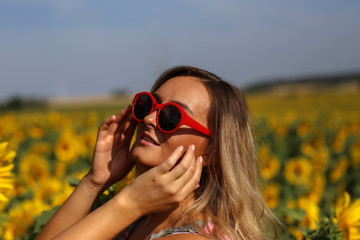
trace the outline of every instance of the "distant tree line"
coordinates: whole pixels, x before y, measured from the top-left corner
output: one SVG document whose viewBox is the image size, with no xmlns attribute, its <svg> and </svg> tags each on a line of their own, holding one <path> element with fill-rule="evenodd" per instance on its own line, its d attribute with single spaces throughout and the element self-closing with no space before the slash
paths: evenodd
<svg viewBox="0 0 360 240">
<path fill-rule="evenodd" d="M 274 87 L 282 85 L 295 85 L 300 84 L 309 83 L 313 84 L 318 87 L 332 87 L 341 84 L 349 82 L 357 82 L 360 86 L 360 72 L 353 73 L 340 74 L 324 75 L 318 75 L 293 78 L 278 78 L 270 79 L 258 82 L 251 85 L 245 88 L 244 91 L 248 93 L 267 90 Z"/>
<path fill-rule="evenodd" d="M 5 101 L 0 103 L 0 110 L 4 111 L 7 110 L 22 110 L 43 109 L 47 108 L 48 104 L 46 100 L 33 98 L 26 98 L 18 96 L 14 96 Z"/>
<path fill-rule="evenodd" d="M 116 88 L 118 89 L 113 89 L 110 94 L 115 97 L 124 96 L 131 94 L 131 90 L 127 88 Z"/>
</svg>

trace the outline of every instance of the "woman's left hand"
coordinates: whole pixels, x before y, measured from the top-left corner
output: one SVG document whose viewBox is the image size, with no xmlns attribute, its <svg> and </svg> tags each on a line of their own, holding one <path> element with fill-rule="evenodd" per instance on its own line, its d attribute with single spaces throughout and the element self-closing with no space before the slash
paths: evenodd
<svg viewBox="0 0 360 240">
<path fill-rule="evenodd" d="M 139 217 L 154 212 L 164 211 L 177 206 L 179 204 L 197 188 L 201 177 L 202 167 L 202 156 L 196 157 L 194 151 L 196 146 L 192 145 L 183 154 L 183 147 L 179 147 L 161 164 L 152 168 L 139 176 L 130 184 L 125 187 L 114 199 L 118 198 L 125 202 L 128 209 L 132 209 L 131 214 Z"/>
</svg>

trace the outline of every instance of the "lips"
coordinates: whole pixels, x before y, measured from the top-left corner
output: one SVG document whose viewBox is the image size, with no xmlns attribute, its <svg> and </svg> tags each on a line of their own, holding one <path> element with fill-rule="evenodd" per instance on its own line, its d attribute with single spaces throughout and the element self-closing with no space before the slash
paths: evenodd
<svg viewBox="0 0 360 240">
<path fill-rule="evenodd" d="M 146 134 L 144 134 L 144 135 L 141 139 L 153 144 L 157 146 L 159 146 L 159 143 L 154 140 L 150 135 Z"/>
</svg>

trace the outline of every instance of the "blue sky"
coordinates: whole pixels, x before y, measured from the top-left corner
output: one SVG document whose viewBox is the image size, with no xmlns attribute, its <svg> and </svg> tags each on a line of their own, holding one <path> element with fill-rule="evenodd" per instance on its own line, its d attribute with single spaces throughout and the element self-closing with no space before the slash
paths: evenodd
<svg viewBox="0 0 360 240">
<path fill-rule="evenodd" d="M 263 79 L 360 70 L 360 1 L 352 0 L 343 1 L 323 0 L 273 1 L 227 0 L 222 1 L 208 0 L 149 1 L 37 0 L 0 0 L 0 100 L 16 95 L 49 97 L 60 96 L 106 94 L 115 89 L 128 89 L 135 92 L 149 89 L 155 79 L 161 72 L 174 65 L 192 65 L 206 69 L 241 87 L 247 86 Z"/>
</svg>

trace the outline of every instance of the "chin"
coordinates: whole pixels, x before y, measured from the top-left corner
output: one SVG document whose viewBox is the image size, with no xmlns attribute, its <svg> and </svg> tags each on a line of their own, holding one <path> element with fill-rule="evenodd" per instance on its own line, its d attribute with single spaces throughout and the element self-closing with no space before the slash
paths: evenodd
<svg viewBox="0 0 360 240">
<path fill-rule="evenodd" d="M 158 165 L 155 161 L 154 163 L 154 159 L 160 159 L 157 157 L 153 156 L 153 154 L 138 146 L 134 146 L 129 153 L 130 158 L 135 162 L 137 168 L 141 168 L 142 169 L 147 170 Z"/>
</svg>

